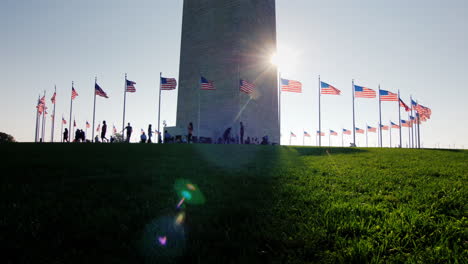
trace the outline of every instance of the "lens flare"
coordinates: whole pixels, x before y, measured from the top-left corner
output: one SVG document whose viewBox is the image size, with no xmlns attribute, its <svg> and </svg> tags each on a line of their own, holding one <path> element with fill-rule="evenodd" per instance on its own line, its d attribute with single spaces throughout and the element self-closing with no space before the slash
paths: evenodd
<svg viewBox="0 0 468 264">
<path fill-rule="evenodd" d="M 158 242 L 159 240 L 160 245 L 165 246 L 167 242 L 167 237 L 165 236 L 161 237 L 158 237 Z"/>
<path fill-rule="evenodd" d="M 185 213 L 181 212 L 183 213 L 179 213 L 176 218 L 175 223 L 178 225 L 184 224 L 183 223 L 185 219 Z"/>
<path fill-rule="evenodd" d="M 183 191 L 181 192 L 183 193 L 181 193 L 184 198 L 188 200 L 191 200 L 192 196 L 190 192 L 185 190 Z"/>
<path fill-rule="evenodd" d="M 177 195 L 178 195 L 178 199 L 184 199 L 182 203 L 192 205 L 200 205 L 205 203 L 205 198 L 199 187 L 189 181 L 185 179 L 177 179 L 174 185 L 174 189 Z"/>
<path fill-rule="evenodd" d="M 179 202 L 177 206 L 177 210 L 178 209 L 181 207 L 185 200 L 185 198 L 182 198 Z"/>
</svg>

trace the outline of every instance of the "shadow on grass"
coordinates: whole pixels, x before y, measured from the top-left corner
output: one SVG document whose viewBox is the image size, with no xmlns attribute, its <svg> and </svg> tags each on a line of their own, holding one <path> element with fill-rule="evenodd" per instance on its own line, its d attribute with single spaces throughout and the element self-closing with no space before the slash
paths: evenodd
<svg viewBox="0 0 468 264">
<path fill-rule="evenodd" d="M 268 246 L 276 235 L 271 227 L 273 219 L 272 206 L 278 198 L 276 191 L 283 182 L 275 172 L 291 162 L 296 163 L 297 152 L 274 146 L 211 145 L 76 144 L 10 144 L 0 150 L 0 156 L 4 162 L 1 183 L 2 236 L 0 242 L 6 246 L 6 263 L 78 263 L 91 262 L 114 263 L 224 263 L 268 263 L 279 256 L 272 253 L 282 246 Z M 204 204 L 192 205 L 188 203 L 181 212 L 175 208 L 181 197 L 174 191 L 174 184 L 179 179 L 186 179 L 198 187 L 205 197 Z M 167 236 L 167 247 L 160 246 L 159 231 L 177 232 L 176 244 Z M 185 218 L 182 229 L 171 228 L 178 214 L 183 211 Z"/>
</svg>

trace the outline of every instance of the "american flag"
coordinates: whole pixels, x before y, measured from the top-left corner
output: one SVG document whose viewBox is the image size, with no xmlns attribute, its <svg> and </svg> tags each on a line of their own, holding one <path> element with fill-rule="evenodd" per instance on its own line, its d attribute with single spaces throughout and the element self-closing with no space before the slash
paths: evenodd
<svg viewBox="0 0 468 264">
<path fill-rule="evenodd" d="M 400 129 L 398 128 L 400 128 L 399 125 L 392 122 L 390 123 L 392 128 Z"/>
<path fill-rule="evenodd" d="M 86 121 L 86 128 L 90 128 L 90 125 L 88 121 Z"/>
<path fill-rule="evenodd" d="M 67 124 L 67 122 L 62 116 L 62 124 Z"/>
<path fill-rule="evenodd" d="M 425 121 L 427 119 L 430 119 L 432 112 L 430 108 L 424 106 L 419 104 L 413 100 L 412 99 L 412 104 L 414 109 L 415 109 L 418 114 L 419 112 L 420 117 L 424 117 Z"/>
<path fill-rule="evenodd" d="M 55 104 L 56 102 L 56 93 L 55 91 L 51 99 L 52 104 Z"/>
<path fill-rule="evenodd" d="M 100 130 L 100 128 L 101 124 L 98 124 L 98 126 L 96 130 L 98 133 Z"/>
<path fill-rule="evenodd" d="M 246 94 L 250 94 L 253 93 L 256 87 L 255 85 L 248 82 L 244 80 L 240 80 L 240 91 L 246 93 Z"/>
<path fill-rule="evenodd" d="M 281 79 L 281 91 L 288 92 L 302 93 L 302 86 L 301 82 L 293 80 L 283 79 Z"/>
<path fill-rule="evenodd" d="M 117 130 L 114 124 L 113 127 L 113 133 L 116 134 L 117 132 Z"/>
<path fill-rule="evenodd" d="M 389 130 L 389 126 L 384 125 L 380 125 L 381 129 L 384 130 Z"/>
<path fill-rule="evenodd" d="M 404 108 L 406 112 L 407 112 L 411 111 L 410 107 L 405 104 L 400 98 L 399 100 L 400 106 Z"/>
<path fill-rule="evenodd" d="M 45 108 L 46 108 L 45 105 L 45 96 L 43 96 L 40 100 L 39 98 L 38 105 L 36 107 L 39 114 L 42 114 Z"/>
<path fill-rule="evenodd" d="M 389 91 L 383 90 L 379 90 L 380 96 L 380 101 L 398 101 L 398 94 L 393 93 Z"/>
<path fill-rule="evenodd" d="M 126 80 L 126 92 L 130 92 L 132 93 L 136 92 L 136 90 L 135 86 L 136 82 L 128 80 Z"/>
<path fill-rule="evenodd" d="M 176 79 L 174 78 L 167 78 L 161 77 L 161 90 L 172 90 L 176 89 L 177 83 Z"/>
<path fill-rule="evenodd" d="M 373 90 L 365 87 L 354 85 L 355 97 L 360 98 L 376 98 L 376 92 Z"/>
<path fill-rule="evenodd" d="M 369 132 L 375 132 L 373 133 L 377 132 L 377 129 L 373 127 L 367 126 L 368 133 Z"/>
<path fill-rule="evenodd" d="M 304 136 L 307 137 L 311 137 L 311 136 L 308 132 L 304 131 Z"/>
<path fill-rule="evenodd" d="M 355 129 L 356 133 L 364 134 L 364 130 L 356 127 Z"/>
<path fill-rule="evenodd" d="M 201 79 L 201 90 L 216 90 L 215 85 L 214 87 L 214 82 L 210 80 L 208 80 L 202 76 Z"/>
<path fill-rule="evenodd" d="M 346 129 L 343 129 L 343 134 L 347 135 L 351 135 L 351 131 Z"/>
<path fill-rule="evenodd" d="M 335 136 L 337 136 L 339 134 L 333 130 L 330 130 L 330 135 Z"/>
<path fill-rule="evenodd" d="M 338 89 L 324 82 L 321 82 L 321 94 L 339 95 L 341 94 L 341 91 Z"/>
<path fill-rule="evenodd" d="M 296 135 L 292 132 L 290 132 L 290 136 L 292 137 L 296 137 Z"/>
<path fill-rule="evenodd" d="M 325 136 L 325 133 L 323 132 L 317 131 L 317 135 L 321 136 Z"/>
<path fill-rule="evenodd" d="M 106 98 L 110 98 L 107 95 L 97 83 L 95 83 L 95 94 L 102 97 Z"/>
<path fill-rule="evenodd" d="M 73 86 L 72 88 L 71 98 L 72 100 L 75 99 L 78 95 L 78 94 L 74 88 Z"/>
<path fill-rule="evenodd" d="M 401 126 L 404 127 L 411 127 L 411 121 L 401 120 Z"/>
</svg>

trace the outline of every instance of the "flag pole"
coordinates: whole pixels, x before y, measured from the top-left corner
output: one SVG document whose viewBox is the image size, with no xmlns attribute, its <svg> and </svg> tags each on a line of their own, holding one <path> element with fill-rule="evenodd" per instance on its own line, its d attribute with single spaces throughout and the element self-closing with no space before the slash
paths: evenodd
<svg viewBox="0 0 468 264">
<path fill-rule="evenodd" d="M 36 108 L 36 121 L 35 138 L 35 142 L 37 142 L 38 138 L 38 131 L 39 127 L 38 129 L 39 123 L 39 106 L 40 98 L 40 94 L 39 94 L 37 103 Z"/>
<path fill-rule="evenodd" d="M 399 138 L 400 146 L 398 147 L 402 148 L 402 134 L 401 129 L 402 131 L 401 126 L 401 110 L 400 101 L 401 103 L 400 94 L 400 90 L 398 90 L 398 104 L 399 120 Z"/>
<path fill-rule="evenodd" d="M 124 132 L 123 132 L 125 128 L 125 118 L 126 104 L 126 100 L 127 84 L 127 73 L 125 73 L 124 91 L 124 100 L 123 115 L 122 132 L 122 139 L 125 140 L 124 136 L 123 135 Z"/>
<path fill-rule="evenodd" d="M 331 147 L 331 132 L 329 128 L 329 147 Z"/>
<path fill-rule="evenodd" d="M 200 105 L 201 89 L 201 78 L 202 76 L 200 72 L 200 86 L 198 90 L 198 118 L 197 133 L 198 137 L 197 142 L 200 143 L 200 130 L 201 114 Z"/>
<path fill-rule="evenodd" d="M 95 126 L 95 117 L 96 101 L 96 89 L 97 79 L 97 75 L 95 78 L 95 86 L 93 90 L 94 90 L 94 99 L 93 116 L 93 120 L 92 131 L 92 135 L 91 142 L 94 142 L 95 136 L 94 138 L 95 128 L 94 130 Z M 87 128 L 86 129 L 87 131 Z"/>
<path fill-rule="evenodd" d="M 379 91 L 379 140 L 380 144 L 379 144 L 381 148 L 383 147 L 382 136 L 382 130 L 381 126 L 382 122 L 381 117 L 381 102 L 380 87 L 380 83 L 378 87 Z"/>
<path fill-rule="evenodd" d="M 303 146 L 305 146 L 305 138 L 304 127 L 303 130 Z"/>
<path fill-rule="evenodd" d="M 159 95 L 159 99 L 158 114 L 158 130 L 160 133 L 160 117 L 161 101 L 161 84 L 162 72 L 160 72 L 160 80 Z"/>
<path fill-rule="evenodd" d="M 73 95 L 74 83 L 72 80 L 72 92 L 71 96 L 70 100 L 71 98 L 70 108 L 70 112 L 69 127 L 69 132 L 68 130 L 69 136 L 69 140 L 71 137 L 71 121 L 72 113 L 73 99 Z M 71 140 L 67 141 L 70 142 L 70 141 Z"/>
<path fill-rule="evenodd" d="M 321 91 L 320 74 L 318 77 L 318 102 L 319 112 L 318 110 L 319 116 L 319 133 L 321 133 Z M 321 146 L 321 137 L 319 134 L 319 146 Z"/>
<path fill-rule="evenodd" d="M 54 106 L 53 111 L 52 126 L 51 131 L 51 142 L 54 142 L 54 133 L 55 119 L 56 101 L 54 97 L 54 102 L 53 101 Z M 54 87 L 54 96 L 56 95 L 56 84 Z"/>
<path fill-rule="evenodd" d="M 279 100 L 278 107 L 278 121 L 280 134 L 279 145 L 281 145 L 281 111 L 281 82 L 282 84 L 281 77 L 281 73 L 282 72 L 278 71 L 278 77 L 279 75 L 278 82 L 278 102 Z"/>
<path fill-rule="evenodd" d="M 46 111 L 46 102 L 45 104 L 46 98 L 45 100 L 46 95 L 46 91 L 44 89 L 44 109 L 42 115 L 42 121 L 41 138 L 41 142 L 45 142 L 45 125 L 46 117 L 45 119 L 46 113 L 45 115 Z"/>
<path fill-rule="evenodd" d="M 353 145 L 356 146 L 356 140 L 355 117 L 355 96 L 354 91 L 355 93 L 354 84 L 354 78 L 352 81 L 352 98 L 353 114 Z"/>
<path fill-rule="evenodd" d="M 412 127 L 408 126 L 408 131 L 409 135 L 408 142 L 408 148 L 411 148 L 411 128 Z M 410 113 L 408 113 L 408 122 L 410 122 Z"/>
<path fill-rule="evenodd" d="M 342 147 L 344 147 L 344 137 L 343 132 L 344 132 L 342 127 Z"/>
<path fill-rule="evenodd" d="M 61 133 L 61 143 L 63 143 L 63 115 L 62 113 L 61 127 L 61 131 L 60 129 Z"/>
<path fill-rule="evenodd" d="M 389 129 L 389 133 L 390 137 L 389 135 L 390 141 L 390 146 L 388 147 L 392 148 L 392 127 L 390 122 Z"/>
<path fill-rule="evenodd" d="M 412 96 L 410 95 L 411 114 L 409 121 L 410 123 L 411 121 L 411 148 L 414 148 L 414 127 L 412 126 L 414 126 L 413 122 L 414 123 L 412 118 L 413 116 L 413 111 Z"/>
<path fill-rule="evenodd" d="M 290 139 L 289 144 L 291 147 L 292 137 L 291 132 L 290 134 Z"/>
<path fill-rule="evenodd" d="M 368 126 L 366 122 L 366 147 L 368 147 Z"/>
<path fill-rule="evenodd" d="M 94 138 L 94 123 L 96 119 L 96 89 L 97 79 L 97 75 L 94 79 L 94 100 L 93 117 L 93 127 L 92 131 L 91 142 L 93 142 Z M 88 129 L 86 126 L 86 130 Z"/>
</svg>

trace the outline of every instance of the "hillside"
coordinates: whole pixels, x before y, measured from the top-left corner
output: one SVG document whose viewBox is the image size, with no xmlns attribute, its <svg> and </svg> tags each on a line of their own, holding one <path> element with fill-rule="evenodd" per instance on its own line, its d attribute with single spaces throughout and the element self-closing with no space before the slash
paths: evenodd
<svg viewBox="0 0 468 264">
<path fill-rule="evenodd" d="M 367 262 L 384 263 L 418 262 L 433 263 L 468 263 L 468 243 L 466 233 L 468 226 L 468 151 L 354 148 L 319 148 L 241 145 L 153 145 L 131 144 L 2 144 L 0 148 L 0 156 L 2 160 L 0 242 L 4 247 L 6 263 L 86 263 L 91 262 L 114 263 L 170 263 L 175 260 L 184 263 L 361 263 Z"/>
</svg>

